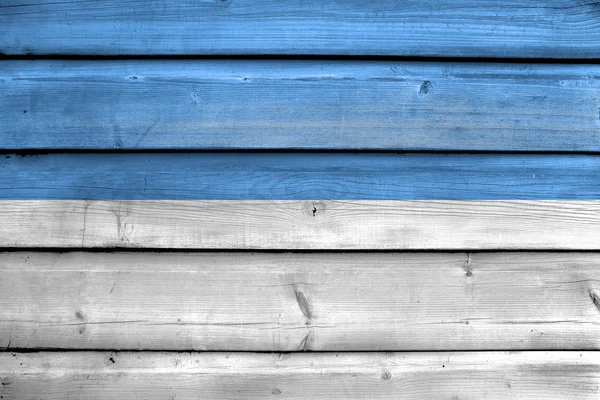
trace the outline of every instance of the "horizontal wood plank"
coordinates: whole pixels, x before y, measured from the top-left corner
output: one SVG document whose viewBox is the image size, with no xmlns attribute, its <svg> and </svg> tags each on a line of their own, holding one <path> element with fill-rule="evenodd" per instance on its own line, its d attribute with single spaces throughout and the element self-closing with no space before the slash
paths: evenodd
<svg viewBox="0 0 600 400">
<path fill-rule="evenodd" d="M 247 351 L 352 351 L 568 349 L 600 350 L 600 255 L 596 253 L 270 253 L 25 253 L 0 253 L 0 348 L 13 348 Z"/>
<path fill-rule="evenodd" d="M 600 250 L 600 201 L 1 201 L 0 206 L 0 242 L 3 247 L 58 247 L 73 248 L 104 247 L 206 249 L 374 249 L 391 250 L 426 249 L 473 250 L 477 249 Z"/>
<path fill-rule="evenodd" d="M 250 353 L 107 353 L 99 352 L 13 353 L 0 353 L 0 395 L 9 400 L 42 397 L 47 400 L 124 398 L 153 399 L 255 399 L 272 398 L 299 399 L 317 398 L 338 399 L 461 399 L 465 398 L 506 399 L 598 399 L 600 380 L 600 358 L 597 352 L 429 353 L 254 354 Z"/>
<path fill-rule="evenodd" d="M 138 150 L 142 149 L 346 149 L 504 151 L 600 151 L 600 123 L 597 94 L 600 89 L 600 67 L 593 65 L 492 64 L 451 63 L 291 61 L 189 60 L 168 61 L 147 60 L 139 61 L 0 61 L 0 148 L 7 150 L 42 149 Z"/>
<path fill-rule="evenodd" d="M 597 1 L 546 0 L 533 3 L 521 0 L 481 0 L 475 3 L 465 0 L 457 0 L 442 2 L 432 0 L 410 1 L 383 0 L 368 2 L 353 0 L 338 1 L 328 0 L 274 2 L 262 0 L 167 0 L 95 1 L 40 0 L 35 2 L 21 0 L 4 0 L 0 12 L 0 51 L 9 55 L 65 54 L 70 55 L 170 55 L 270 54 L 364 55 L 483 57 L 596 58 L 600 55 L 599 7 Z"/>
<path fill-rule="evenodd" d="M 514 154 L 440 154 L 414 153 L 400 154 L 378 153 L 271 153 L 203 152 L 199 153 L 128 153 L 54 154 L 29 156 L 0 155 L 0 199 L 10 200 L 336 200 L 600 200 L 600 155 Z"/>
</svg>

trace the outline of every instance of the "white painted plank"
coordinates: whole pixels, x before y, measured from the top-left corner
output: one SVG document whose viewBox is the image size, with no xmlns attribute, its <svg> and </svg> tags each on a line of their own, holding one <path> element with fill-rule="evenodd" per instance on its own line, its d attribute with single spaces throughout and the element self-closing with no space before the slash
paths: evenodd
<svg viewBox="0 0 600 400">
<path fill-rule="evenodd" d="M 600 51 L 599 7 L 597 2 L 578 0 L 541 0 L 534 3 L 523 0 L 454 0 L 441 2 L 434 0 L 407 1 L 387 0 L 368 1 L 356 0 L 289 0 L 282 2 L 263 0 L 106 0 L 100 1 L 38 0 L 34 2 L 23 0 L 3 0 L 0 10 L 0 52 L 11 55 L 65 54 L 70 55 L 115 55 L 282 54 L 432 56 L 576 58 L 598 58 Z"/>
<path fill-rule="evenodd" d="M 468 353 L 307 353 L 284 354 L 228 353 L 108 353 L 90 352 L 18 353 L 2 352 L 0 356 L 0 396 L 7 400 L 42 397 L 46 400 L 127 398 L 132 399 L 261 399 L 265 398 L 304 399 L 536 399 L 598 399 L 600 382 L 600 355 L 595 352 L 536 352 L 508 353 L 490 352 Z"/>
<path fill-rule="evenodd" d="M 195 201 L 4 201 L 0 202 L 0 247 L 42 247 L 93 248 L 104 247 L 182 249 L 384 249 L 388 250 L 427 249 L 491 249 L 600 250 L 600 201 L 223 201 L 217 200 Z"/>
<path fill-rule="evenodd" d="M 228 253 L 63 253 L 13 252 L 0 255 L 0 348 L 117 349 L 239 351 L 506 350 L 523 349 L 600 349 L 600 253 L 586 253 Z"/>
<path fill-rule="evenodd" d="M 535 151 L 600 151 L 600 123 L 597 98 L 600 87 L 600 67 L 596 65 L 442 63 L 361 61 L 158 60 L 78 61 L 0 61 L 0 118 L 3 122 L 0 132 L 0 148 L 5 150 L 44 149 L 136 150 L 145 149 L 337 149 Z"/>
</svg>

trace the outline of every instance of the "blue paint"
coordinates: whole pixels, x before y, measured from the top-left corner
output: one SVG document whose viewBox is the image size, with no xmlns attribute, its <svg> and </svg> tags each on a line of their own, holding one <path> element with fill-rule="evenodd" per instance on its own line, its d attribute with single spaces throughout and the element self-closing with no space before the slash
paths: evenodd
<svg viewBox="0 0 600 400">
<path fill-rule="evenodd" d="M 600 156 L 586 155 L 454 154 L 318 153 L 142 153 L 96 154 L 61 154 L 26 156 L 5 155 L 0 157 L 0 199 L 9 199 L 177 200 L 210 199 L 237 200 L 288 200 L 311 199 L 368 200 L 596 200 L 600 199 Z"/>
<path fill-rule="evenodd" d="M 0 8 L 0 51 L 7 54 L 156 55 L 243 54 L 311 54 L 490 57 L 597 58 L 599 54 L 598 3 L 593 1 L 542 0 L 537 2 L 489 0 L 456 0 L 450 1 L 428 0 L 410 1 L 388 0 L 367 1 L 361 0 L 296 0 L 274 1 L 238 0 L 158 0 L 131 1 L 103 0 L 100 5 L 91 2 L 44 0 L 31 1 L 5 0 Z"/>
<path fill-rule="evenodd" d="M 0 61 L 0 147 L 6 152 L 30 149 L 52 152 L 66 149 L 95 150 L 188 150 L 307 149 L 425 151 L 497 151 L 600 152 L 600 124 L 598 118 L 598 94 L 600 90 L 600 65 L 509 64 L 296 60 L 75 60 Z"/>
</svg>

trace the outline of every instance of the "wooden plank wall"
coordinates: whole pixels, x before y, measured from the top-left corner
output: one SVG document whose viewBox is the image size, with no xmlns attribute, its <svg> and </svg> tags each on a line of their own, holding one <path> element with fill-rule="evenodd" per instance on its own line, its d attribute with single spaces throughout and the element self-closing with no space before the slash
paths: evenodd
<svg viewBox="0 0 600 400">
<path fill-rule="evenodd" d="M 600 397 L 600 10 L 598 2 L 573 0 L 393 1 L 292 0 L 281 2 L 238 0 L 129 1 L 5 0 L 0 6 L 0 347 L 0 399 L 92 399 L 117 398 L 172 399 L 324 398 L 347 399 L 596 399 Z"/>
</svg>

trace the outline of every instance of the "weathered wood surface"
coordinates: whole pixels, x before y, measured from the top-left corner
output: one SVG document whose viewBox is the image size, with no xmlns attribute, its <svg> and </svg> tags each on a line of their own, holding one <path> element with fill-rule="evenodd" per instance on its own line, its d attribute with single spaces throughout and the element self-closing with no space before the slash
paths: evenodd
<svg viewBox="0 0 600 400">
<path fill-rule="evenodd" d="M 53 154 L 28 156 L 0 155 L 0 199 L 9 200 L 308 200 L 323 200 L 600 200 L 600 155 L 516 154 L 439 154 L 413 153 L 399 154 L 377 153 L 272 153 L 202 152 L 192 153 Z"/>
<path fill-rule="evenodd" d="M 16 348 L 247 351 L 353 351 L 567 349 L 600 349 L 600 253 L 288 253 L 279 254 L 251 253 L 0 253 L 0 348 Z"/>
<path fill-rule="evenodd" d="M 476 2 L 457 0 L 441 2 L 433 0 L 407 1 L 384 0 L 369 2 L 358 0 L 333 1 L 329 0 L 275 2 L 263 0 L 235 0 L 99 1 L 62 1 L 44 0 L 33 2 L 21 0 L 4 0 L 0 9 L 0 52 L 10 55 L 37 54 L 113 55 L 284 54 L 438 56 L 572 58 L 598 58 L 600 54 L 600 6 L 594 1 L 546 0 L 533 3 L 522 0 L 483 0 Z"/>
<path fill-rule="evenodd" d="M 600 67 L 592 65 L 488 64 L 452 63 L 283 61 L 197 60 L 157 61 L 0 61 L 0 148 L 8 149 L 136 149 L 376 149 L 401 150 L 600 151 L 600 121 L 598 107 L 598 93 L 600 89 Z"/>
<path fill-rule="evenodd" d="M 0 394 L 5 399 L 43 398 L 47 400 L 124 398 L 151 399 L 251 399 L 275 398 L 296 399 L 468 399 L 598 399 L 600 380 L 600 355 L 596 352 L 565 352 L 393 353 L 333 353 L 311 354 L 192 353 L 68 352 L 15 353 L 3 352 L 0 356 Z"/>
<path fill-rule="evenodd" d="M 600 250 L 600 202 L 596 201 L 1 201 L 0 206 L 0 242 L 3 247 L 104 247 L 210 249 L 369 249 L 399 250 L 416 249 L 477 249 Z"/>
</svg>

